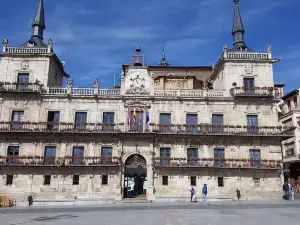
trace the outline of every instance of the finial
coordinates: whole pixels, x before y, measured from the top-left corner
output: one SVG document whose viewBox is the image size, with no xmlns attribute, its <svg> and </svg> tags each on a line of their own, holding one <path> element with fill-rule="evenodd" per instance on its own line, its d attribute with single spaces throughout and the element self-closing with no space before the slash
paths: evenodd
<svg viewBox="0 0 300 225">
<path fill-rule="evenodd" d="M 53 42 L 51 38 L 49 38 L 48 41 L 48 45 L 51 45 L 52 47 L 53 43 Z"/>
<path fill-rule="evenodd" d="M 233 0 L 235 4 L 238 4 L 239 2 L 239 0 Z"/>
<path fill-rule="evenodd" d="M 272 48 L 270 44 L 268 44 L 267 47 L 267 53 L 271 53 L 272 52 Z"/>
<path fill-rule="evenodd" d="M 165 48 L 163 46 L 162 49 L 162 57 L 161 61 L 159 65 L 164 66 L 168 66 L 169 65 L 166 58 L 165 52 Z"/>
<path fill-rule="evenodd" d="M 227 43 L 225 44 L 224 44 L 223 48 L 223 52 L 227 52 L 228 51 L 228 47 Z"/>
<path fill-rule="evenodd" d="M 65 67 L 66 63 L 67 62 L 63 59 L 61 62 L 62 66 Z"/>
<path fill-rule="evenodd" d="M 7 37 L 5 38 L 4 39 L 2 43 L 3 46 L 7 46 L 8 44 L 8 38 Z"/>
</svg>

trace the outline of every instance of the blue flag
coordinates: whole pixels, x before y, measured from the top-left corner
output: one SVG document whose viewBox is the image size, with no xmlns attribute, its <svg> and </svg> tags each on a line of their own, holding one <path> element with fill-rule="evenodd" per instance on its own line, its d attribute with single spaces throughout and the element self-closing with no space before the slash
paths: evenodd
<svg viewBox="0 0 300 225">
<path fill-rule="evenodd" d="M 146 124 L 148 124 L 150 120 L 150 118 L 148 108 L 146 108 Z"/>
</svg>

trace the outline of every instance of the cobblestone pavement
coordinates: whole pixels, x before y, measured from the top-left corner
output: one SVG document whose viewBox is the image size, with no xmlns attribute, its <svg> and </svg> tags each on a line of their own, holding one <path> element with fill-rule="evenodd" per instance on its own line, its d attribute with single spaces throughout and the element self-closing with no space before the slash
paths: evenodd
<svg viewBox="0 0 300 225">
<path fill-rule="evenodd" d="M 215 203 L 205 206 L 200 203 L 191 204 L 187 203 L 158 204 L 157 203 L 147 204 L 124 204 L 88 207 L 74 207 L 26 208 L 0 209 L 0 225 L 6 225 L 72 225 L 124 225 L 197 225 L 241 225 L 264 224 L 280 225 L 288 223 L 291 224 L 299 224 L 300 218 L 299 210 L 300 208 L 300 201 L 293 202 L 289 201 L 262 202 L 247 202 Z"/>
</svg>

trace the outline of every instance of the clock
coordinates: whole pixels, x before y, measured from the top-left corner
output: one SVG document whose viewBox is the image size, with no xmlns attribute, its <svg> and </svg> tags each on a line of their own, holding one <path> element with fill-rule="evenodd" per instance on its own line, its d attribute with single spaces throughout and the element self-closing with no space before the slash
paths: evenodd
<svg viewBox="0 0 300 225">
<path fill-rule="evenodd" d="M 125 89 L 126 87 L 125 93 L 128 94 L 150 95 L 150 83 L 151 79 L 147 72 L 147 70 L 139 69 L 140 70 L 135 70 L 129 71 L 125 79 Z"/>
</svg>

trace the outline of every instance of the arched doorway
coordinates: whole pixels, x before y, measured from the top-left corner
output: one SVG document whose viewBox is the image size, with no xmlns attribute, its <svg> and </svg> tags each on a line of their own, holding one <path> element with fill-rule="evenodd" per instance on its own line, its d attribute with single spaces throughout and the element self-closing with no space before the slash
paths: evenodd
<svg viewBox="0 0 300 225">
<path fill-rule="evenodd" d="M 142 196 L 146 194 L 146 189 L 147 183 L 146 179 L 147 175 L 147 164 L 146 159 L 142 156 L 138 154 L 134 154 L 130 156 L 129 156 L 125 162 L 124 186 L 124 198 L 135 198 L 139 196 Z"/>
</svg>

